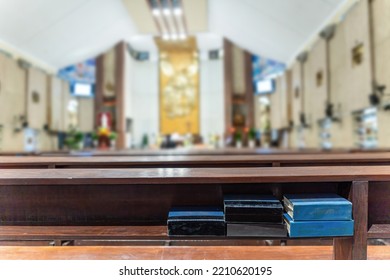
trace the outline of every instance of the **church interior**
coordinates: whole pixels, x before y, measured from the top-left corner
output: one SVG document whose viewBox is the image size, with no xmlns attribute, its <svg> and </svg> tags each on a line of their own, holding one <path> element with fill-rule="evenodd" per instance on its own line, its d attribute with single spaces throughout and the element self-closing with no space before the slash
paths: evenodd
<svg viewBox="0 0 390 280">
<path fill-rule="evenodd" d="M 390 51 L 390 0 L 78 0 L 56 1 L 0 0 L 0 259 L 358 259 L 390 259 Z"/>
</svg>

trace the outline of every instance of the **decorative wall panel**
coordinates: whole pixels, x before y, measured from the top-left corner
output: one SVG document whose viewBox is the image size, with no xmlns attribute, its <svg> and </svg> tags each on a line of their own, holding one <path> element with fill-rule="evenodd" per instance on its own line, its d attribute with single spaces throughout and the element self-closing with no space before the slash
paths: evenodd
<svg viewBox="0 0 390 280">
<path fill-rule="evenodd" d="M 7 60 L 8 58 L 1 54 L 0 55 L 0 104 L 6 104 L 6 66 Z M 1 106 L 0 115 L 0 125 L 4 125 L 5 123 L 5 118 L 6 118 L 4 110 L 4 105 Z"/>
<path fill-rule="evenodd" d="M 371 46 L 370 39 L 369 16 L 369 1 L 363 0 L 365 1 L 359 1 L 347 15 L 345 19 L 345 42 L 347 62 L 346 82 L 347 90 L 344 94 L 348 101 L 345 105 L 350 107 L 349 109 L 353 111 L 362 109 L 369 106 L 369 99 L 368 97 L 371 92 L 372 75 L 371 70 Z"/>
<path fill-rule="evenodd" d="M 316 98 L 313 93 L 312 69 L 311 64 L 312 57 L 309 54 L 308 60 L 303 63 L 303 94 L 302 98 L 303 106 L 302 110 L 304 114 L 307 127 L 305 127 L 303 132 L 304 136 L 304 143 L 305 147 L 309 148 L 313 148 L 317 146 L 318 138 L 317 134 L 317 130 L 315 118 L 313 112 L 314 102 L 316 102 Z"/>
<path fill-rule="evenodd" d="M 93 131 L 94 117 L 94 100 L 90 98 L 78 98 L 78 126 L 80 131 L 87 133 L 89 133 Z"/>
<path fill-rule="evenodd" d="M 371 2 L 373 15 L 373 30 L 375 62 L 375 69 L 376 81 L 381 85 L 385 85 L 386 87 L 385 93 L 390 93 L 390 14 L 390 1 L 386 0 L 376 0 Z M 390 127 L 388 124 L 390 121 L 390 112 L 388 111 L 379 110 L 378 115 L 378 146 L 382 148 L 390 148 Z M 390 103 L 390 99 L 388 95 L 383 98 L 383 106 Z"/>
<path fill-rule="evenodd" d="M 104 79 L 103 86 L 103 96 L 107 98 L 111 98 L 115 97 L 115 80 L 116 82 L 115 73 L 115 48 L 111 48 L 108 52 L 104 54 L 104 70 L 103 81 Z"/>
<path fill-rule="evenodd" d="M 237 46 L 234 45 L 232 49 L 232 59 L 233 69 L 232 67 L 233 74 L 232 72 L 233 80 L 233 94 L 238 95 L 245 95 L 246 91 L 245 72 L 245 59 L 244 55 L 245 55 L 243 50 Z"/>
<path fill-rule="evenodd" d="M 330 81 L 330 100 L 341 120 L 341 123 L 333 123 L 331 127 L 331 141 L 334 148 L 349 148 L 353 147 L 353 140 L 352 121 L 351 108 L 349 105 L 349 100 L 350 96 L 348 93 L 349 89 L 347 73 L 348 69 L 347 64 L 350 63 L 350 59 L 346 45 L 346 31 L 345 22 L 341 22 L 337 26 L 334 36 L 329 43 L 329 47 Z"/>
<path fill-rule="evenodd" d="M 48 123 L 48 96 L 47 75 L 40 70 L 31 67 L 28 71 L 27 94 L 27 110 L 29 127 L 35 129 L 39 130 L 43 130 Z"/>
<path fill-rule="evenodd" d="M 269 95 L 270 103 L 270 114 L 271 128 L 274 129 L 278 129 L 282 128 L 282 117 L 283 113 L 282 96 L 283 91 L 282 90 L 282 79 L 283 78 L 279 77 L 275 79 L 275 91 L 271 94 Z"/>
<path fill-rule="evenodd" d="M 196 49 L 196 42 L 194 38 L 190 38 L 187 43 L 182 47 L 177 47 L 173 42 L 172 44 L 159 42 L 161 54 L 160 55 L 160 130 L 161 134 L 170 134 L 175 133 L 184 134 L 188 133 L 199 134 L 199 68 L 198 55 Z"/>
<path fill-rule="evenodd" d="M 50 130 L 55 131 L 61 131 L 63 130 L 62 123 L 63 122 L 62 118 L 62 114 L 63 106 L 65 106 L 62 102 L 62 81 L 58 78 L 51 76 L 50 78 L 49 76 L 50 97 L 49 122 Z"/>
<path fill-rule="evenodd" d="M 299 117 L 302 110 L 302 99 L 303 93 L 301 77 L 301 63 L 297 61 L 292 65 L 291 72 L 292 86 L 290 94 L 292 117 L 293 124 L 294 126 L 298 126 L 300 122 L 299 121 Z"/>
<path fill-rule="evenodd" d="M 78 126 L 78 104 L 76 98 L 71 96 L 70 91 L 69 83 L 66 81 L 62 81 L 62 115 L 62 131 L 69 131 L 70 129 Z"/>
<path fill-rule="evenodd" d="M 328 80 L 327 69 L 326 46 L 326 41 L 322 39 L 318 39 L 311 49 L 304 67 L 304 81 L 305 85 L 304 100 L 304 111 L 308 122 L 311 126 L 306 131 L 306 145 L 309 147 L 319 147 L 319 130 L 318 121 L 324 117 L 327 100 L 327 94 Z"/>
</svg>

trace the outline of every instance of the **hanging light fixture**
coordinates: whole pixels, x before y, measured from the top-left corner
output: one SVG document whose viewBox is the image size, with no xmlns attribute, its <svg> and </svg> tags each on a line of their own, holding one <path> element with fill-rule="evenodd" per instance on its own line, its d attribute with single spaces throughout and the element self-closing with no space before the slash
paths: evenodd
<svg viewBox="0 0 390 280">
<path fill-rule="evenodd" d="M 186 40 L 188 36 L 185 19 L 184 13 L 181 0 L 147 0 L 150 8 L 153 15 L 154 20 L 160 35 L 163 40 L 170 40 L 175 41 L 182 40 Z"/>
</svg>

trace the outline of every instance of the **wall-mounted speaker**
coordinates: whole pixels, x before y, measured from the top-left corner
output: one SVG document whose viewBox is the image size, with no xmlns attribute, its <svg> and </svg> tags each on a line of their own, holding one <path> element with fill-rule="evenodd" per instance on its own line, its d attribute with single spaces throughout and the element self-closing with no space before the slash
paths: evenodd
<svg viewBox="0 0 390 280">
<path fill-rule="evenodd" d="M 334 36 L 336 29 L 336 24 L 331 24 L 324 28 L 319 34 L 320 37 L 328 41 L 329 40 Z"/>
<path fill-rule="evenodd" d="M 23 69 L 27 69 L 31 68 L 32 64 L 31 66 L 31 63 L 23 59 L 19 58 L 18 60 L 17 58 L 17 63 L 19 67 Z"/>
<path fill-rule="evenodd" d="M 306 51 L 301 53 L 297 56 L 297 60 L 302 63 L 305 63 L 307 61 L 308 57 L 308 52 Z"/>
<path fill-rule="evenodd" d="M 217 50 L 210 50 L 209 53 L 209 60 L 217 60 L 222 58 L 223 56 L 223 50 L 219 49 L 215 49 Z"/>
<path fill-rule="evenodd" d="M 138 61 L 146 61 L 150 59 L 150 53 L 145 51 L 138 51 L 133 48 L 130 44 L 127 44 L 128 48 L 128 50 L 130 54 L 133 58 L 134 59 Z"/>
</svg>

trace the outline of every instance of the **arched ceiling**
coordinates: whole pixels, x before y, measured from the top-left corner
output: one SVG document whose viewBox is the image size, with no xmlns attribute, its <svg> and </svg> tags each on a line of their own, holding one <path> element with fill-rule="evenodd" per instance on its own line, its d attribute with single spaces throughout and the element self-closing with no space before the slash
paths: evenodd
<svg viewBox="0 0 390 280">
<path fill-rule="evenodd" d="M 0 49 L 4 45 L 11 45 L 21 53 L 41 61 L 56 69 L 78 62 L 103 52 L 121 40 L 129 41 L 138 50 L 157 51 L 153 38 L 157 33 L 146 0 L 0 0 Z M 314 36 L 324 24 L 347 0 L 182 0 L 187 22 L 189 33 L 197 36 L 199 49 L 213 49 L 221 46 L 221 38 L 225 37 L 251 52 L 287 63 L 303 47 L 310 37 Z"/>
</svg>

